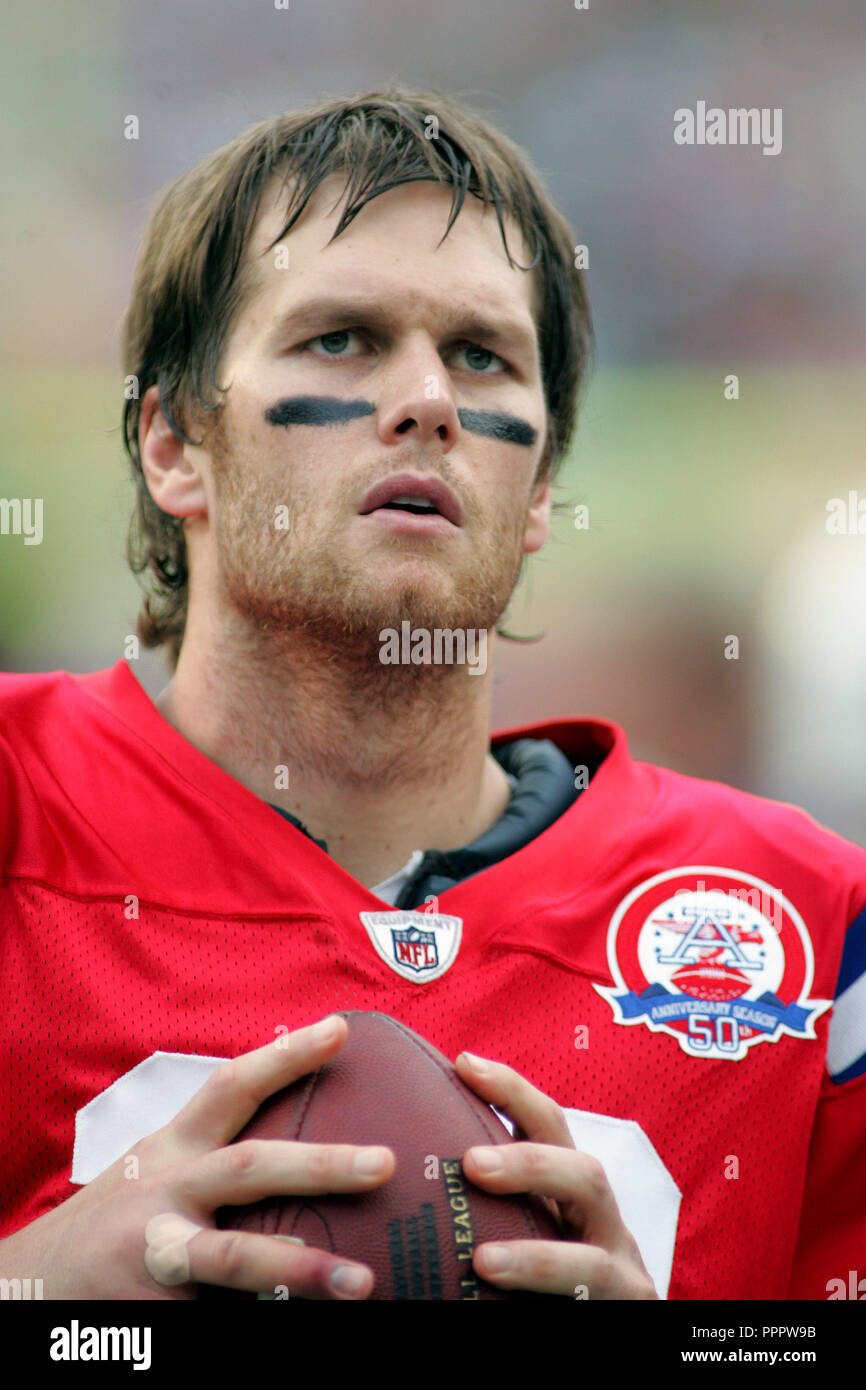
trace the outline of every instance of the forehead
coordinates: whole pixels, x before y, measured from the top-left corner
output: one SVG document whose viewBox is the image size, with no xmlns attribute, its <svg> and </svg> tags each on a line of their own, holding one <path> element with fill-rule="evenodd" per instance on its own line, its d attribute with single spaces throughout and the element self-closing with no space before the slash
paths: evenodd
<svg viewBox="0 0 866 1390">
<path fill-rule="evenodd" d="M 281 239 L 282 259 L 271 245 L 284 228 L 287 193 L 275 179 L 265 193 L 246 253 L 245 270 L 249 278 L 249 301 L 261 312 L 266 305 L 285 306 L 319 291 L 372 295 L 401 309 L 423 311 L 430 321 L 459 311 L 499 312 L 534 335 L 539 304 L 537 274 L 509 265 L 494 209 L 469 194 L 446 239 L 442 241 L 453 200 L 450 186 L 421 180 L 386 191 L 368 202 L 334 241 L 330 241 L 343 209 L 345 178 L 335 174 L 321 183 L 294 228 Z M 509 251 L 518 265 L 527 265 L 531 257 L 517 223 L 503 212 Z"/>
</svg>

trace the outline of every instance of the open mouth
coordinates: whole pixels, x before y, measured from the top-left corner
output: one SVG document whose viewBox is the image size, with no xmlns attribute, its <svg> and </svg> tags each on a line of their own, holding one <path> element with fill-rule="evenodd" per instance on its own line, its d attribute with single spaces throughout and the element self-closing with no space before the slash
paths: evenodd
<svg viewBox="0 0 866 1390">
<path fill-rule="evenodd" d="M 423 476 L 406 472 L 382 479 L 367 492 L 357 507 L 358 514 L 362 516 L 389 512 L 419 519 L 419 523 L 426 520 L 435 521 L 444 526 L 460 527 L 464 519 L 460 501 L 443 480 L 432 475 Z"/>
<path fill-rule="evenodd" d="M 400 496 L 383 504 L 378 510 L 399 510 L 418 515 L 441 515 L 435 504 L 428 499 L 408 496 Z"/>
</svg>

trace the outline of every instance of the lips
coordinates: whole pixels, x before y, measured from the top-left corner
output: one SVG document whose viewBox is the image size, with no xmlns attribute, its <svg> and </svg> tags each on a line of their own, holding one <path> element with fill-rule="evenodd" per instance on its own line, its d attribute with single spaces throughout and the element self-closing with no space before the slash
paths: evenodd
<svg viewBox="0 0 866 1390">
<path fill-rule="evenodd" d="M 462 508 L 456 497 L 439 478 L 400 473 L 383 480 L 370 489 L 361 500 L 357 510 L 359 515 L 368 515 L 401 499 L 421 499 L 430 503 L 435 510 L 428 513 L 431 517 L 437 514 L 456 527 L 462 526 Z M 409 514 L 409 503 L 401 501 L 400 506 L 405 505 Z"/>
</svg>

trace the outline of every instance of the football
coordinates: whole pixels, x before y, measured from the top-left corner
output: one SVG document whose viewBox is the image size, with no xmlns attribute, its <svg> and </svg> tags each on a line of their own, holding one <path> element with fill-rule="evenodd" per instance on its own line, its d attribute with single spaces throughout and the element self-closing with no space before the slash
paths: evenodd
<svg viewBox="0 0 866 1390">
<path fill-rule="evenodd" d="M 392 1017 L 372 1012 L 344 1011 L 349 1027 L 345 1045 L 326 1065 L 269 1098 L 234 1142 L 250 1137 L 322 1143 L 383 1144 L 393 1150 L 397 1168 L 388 1183 L 367 1193 L 273 1198 L 216 1212 L 218 1227 L 300 1237 L 307 1243 L 366 1263 L 374 1272 L 373 1300 L 476 1300 L 537 1297 L 529 1292 L 501 1290 L 477 1276 L 471 1261 L 476 1244 L 493 1239 L 560 1238 L 560 1227 L 551 1205 L 532 1195 L 491 1195 L 463 1175 L 461 1157 L 469 1146 L 512 1143 L 511 1135 L 492 1109 L 462 1081 L 452 1063 L 426 1040 Z M 200 1296 L 256 1297 L 252 1295 L 200 1286 Z"/>
<path fill-rule="evenodd" d="M 671 975 L 671 981 L 686 993 L 698 999 L 720 1001 L 735 999 L 747 992 L 751 984 L 750 980 L 740 972 L 730 968 L 697 965 L 680 968 Z"/>
</svg>

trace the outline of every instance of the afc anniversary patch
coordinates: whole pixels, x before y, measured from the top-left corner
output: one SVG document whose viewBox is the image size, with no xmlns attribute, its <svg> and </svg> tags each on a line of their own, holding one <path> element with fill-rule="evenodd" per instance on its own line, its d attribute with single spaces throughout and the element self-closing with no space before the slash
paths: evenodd
<svg viewBox="0 0 866 1390">
<path fill-rule="evenodd" d="M 806 925 L 796 909 L 777 889 L 744 872 L 717 867 L 692 866 L 673 869 L 643 881 L 619 904 L 610 921 L 607 940 L 608 963 L 616 987 L 593 984 L 597 992 L 612 1006 L 615 1023 L 669 1033 L 690 1056 L 734 1061 L 744 1059 L 750 1047 L 762 1042 L 777 1043 L 785 1036 L 815 1039 L 814 1020 L 831 1007 L 832 1001 L 809 999 L 814 970 L 813 948 Z"/>
</svg>

